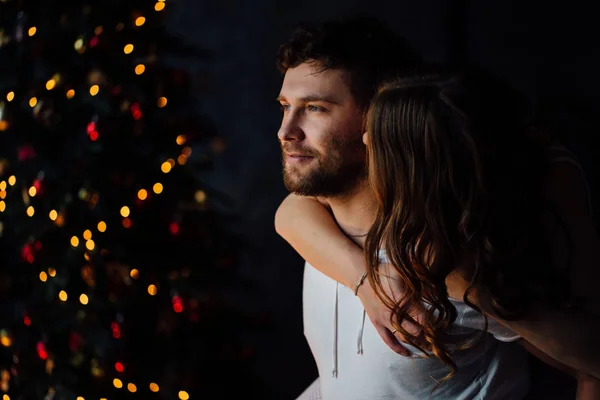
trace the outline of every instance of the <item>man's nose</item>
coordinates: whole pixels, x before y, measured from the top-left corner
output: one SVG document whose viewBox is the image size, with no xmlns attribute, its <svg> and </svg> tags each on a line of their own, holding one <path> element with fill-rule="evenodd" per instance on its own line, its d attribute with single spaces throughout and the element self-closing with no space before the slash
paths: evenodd
<svg viewBox="0 0 600 400">
<path fill-rule="evenodd" d="M 298 141 L 304 139 L 304 133 L 302 129 L 299 125 L 297 119 L 292 117 L 293 118 L 284 119 L 278 132 L 278 137 L 281 142 Z"/>
</svg>

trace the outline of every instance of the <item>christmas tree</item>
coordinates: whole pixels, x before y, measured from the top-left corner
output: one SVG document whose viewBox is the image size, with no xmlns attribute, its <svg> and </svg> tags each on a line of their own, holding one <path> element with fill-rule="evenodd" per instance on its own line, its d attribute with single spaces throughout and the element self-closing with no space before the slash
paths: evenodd
<svg viewBox="0 0 600 400">
<path fill-rule="evenodd" d="M 1 0 L 0 7 L 0 287 L 2 310 L 0 314 L 0 391 L 6 399 L 232 398 L 253 392 L 246 366 L 251 352 L 240 343 L 239 327 L 247 322 L 233 302 L 227 302 L 223 292 L 235 279 L 235 241 L 220 229 L 222 217 L 211 208 L 211 198 L 217 195 L 201 184 L 198 171 L 210 169 L 212 156 L 223 149 L 223 141 L 215 135 L 207 120 L 198 115 L 190 91 L 190 77 L 168 61 L 178 58 L 207 56 L 166 33 L 164 16 L 171 4 L 144 0 L 89 0 L 82 2 Z M 236 385 L 222 385 L 236 375 Z"/>
</svg>

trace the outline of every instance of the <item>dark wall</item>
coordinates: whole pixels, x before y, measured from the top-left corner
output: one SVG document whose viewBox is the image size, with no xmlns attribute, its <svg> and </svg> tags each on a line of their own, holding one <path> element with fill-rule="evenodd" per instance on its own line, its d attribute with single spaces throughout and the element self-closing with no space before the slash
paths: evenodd
<svg viewBox="0 0 600 400">
<path fill-rule="evenodd" d="M 226 0 L 214 1 L 181 0 L 168 4 L 173 31 L 214 54 L 209 62 L 188 63 L 186 67 L 193 73 L 201 111 L 209 116 L 229 143 L 228 149 L 218 160 L 215 172 L 205 177 L 207 181 L 230 195 L 234 202 L 219 208 L 232 217 L 231 228 L 240 234 L 244 243 L 240 274 L 247 279 L 249 285 L 231 290 L 249 312 L 265 323 L 262 329 L 239 328 L 253 352 L 253 367 L 265 386 L 262 398 L 292 399 L 317 375 L 311 355 L 302 335 L 301 308 L 302 262 L 273 231 L 273 214 L 285 194 L 281 180 L 279 147 L 276 136 L 280 115 L 275 101 L 281 80 L 273 62 L 277 47 L 292 23 L 317 17 L 337 16 L 354 12 L 369 12 L 387 21 L 420 50 L 428 61 L 474 61 L 479 62 L 527 93 L 535 104 L 542 97 L 561 97 L 574 94 L 579 99 L 594 96 L 600 87 L 598 72 L 600 65 L 596 42 L 600 36 L 591 10 L 581 8 L 577 2 L 561 3 L 542 2 L 441 0 L 355 1 L 286 2 L 273 0 Z M 593 110 L 597 110 L 597 99 L 587 100 Z M 580 130 L 593 130 L 589 124 Z M 581 135 L 586 141 L 592 134 Z"/>
</svg>

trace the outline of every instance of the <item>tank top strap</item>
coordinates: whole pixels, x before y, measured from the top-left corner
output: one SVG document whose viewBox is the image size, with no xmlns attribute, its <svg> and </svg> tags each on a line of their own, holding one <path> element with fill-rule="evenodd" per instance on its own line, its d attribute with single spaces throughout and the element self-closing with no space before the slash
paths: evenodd
<svg viewBox="0 0 600 400">
<path fill-rule="evenodd" d="M 565 162 L 570 164 L 574 166 L 580 173 L 584 184 L 587 200 L 588 212 L 591 216 L 593 211 L 592 206 L 591 190 L 585 173 L 580 163 L 574 153 L 566 147 L 562 145 L 550 145 L 546 150 L 548 158 L 550 164 Z"/>
</svg>

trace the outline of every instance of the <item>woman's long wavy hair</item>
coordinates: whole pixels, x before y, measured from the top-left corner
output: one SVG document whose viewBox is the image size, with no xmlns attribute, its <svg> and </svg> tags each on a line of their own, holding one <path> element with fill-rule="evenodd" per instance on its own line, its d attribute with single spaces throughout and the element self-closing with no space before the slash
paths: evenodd
<svg viewBox="0 0 600 400">
<path fill-rule="evenodd" d="M 474 283 L 487 294 L 496 313 L 505 319 L 517 319 L 524 315 L 533 301 L 541 299 L 546 304 L 561 305 L 568 296 L 563 277 L 549 272 L 550 259 L 541 211 L 546 207 L 543 189 L 546 167 L 543 149 L 532 140 L 526 128 L 524 112 L 517 97 L 506 87 L 484 74 L 472 71 L 467 75 L 440 73 L 415 75 L 384 84 L 373 99 L 365 122 L 370 137 L 368 149 L 369 178 L 378 202 L 378 215 L 367 237 L 365 247 L 369 280 L 381 300 L 392 309 L 392 324 L 404 341 L 424 352 L 428 349 L 452 370 L 442 383 L 457 371 L 443 336 L 456 318 L 456 310 L 449 299 L 445 280 L 451 272 L 458 271 L 471 283 L 462 301 L 481 312 L 469 299 Z M 394 300 L 385 294 L 378 268 L 381 248 L 385 250 L 388 260 L 397 273 L 405 289 L 401 298 Z M 427 304 L 424 322 L 419 323 L 408 313 L 418 302 Z M 402 327 L 403 320 L 421 327 L 426 346 Z M 484 331 L 459 348 L 470 347 L 486 333 L 488 323 L 486 318 Z"/>
</svg>

